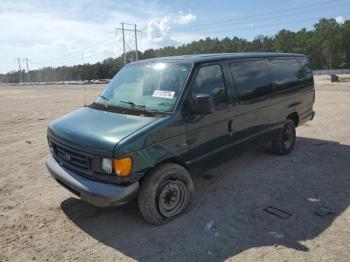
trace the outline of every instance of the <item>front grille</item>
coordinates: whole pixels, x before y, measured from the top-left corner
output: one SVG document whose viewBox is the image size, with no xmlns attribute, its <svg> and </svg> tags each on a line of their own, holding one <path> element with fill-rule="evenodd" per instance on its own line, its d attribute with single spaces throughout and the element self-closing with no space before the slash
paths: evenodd
<svg viewBox="0 0 350 262">
<path fill-rule="evenodd" d="M 54 156 L 59 163 L 71 169 L 72 169 L 86 173 L 90 171 L 91 171 L 91 157 L 85 154 L 84 153 L 72 148 L 64 145 L 52 139 L 51 138 L 51 142 L 54 153 Z"/>
</svg>

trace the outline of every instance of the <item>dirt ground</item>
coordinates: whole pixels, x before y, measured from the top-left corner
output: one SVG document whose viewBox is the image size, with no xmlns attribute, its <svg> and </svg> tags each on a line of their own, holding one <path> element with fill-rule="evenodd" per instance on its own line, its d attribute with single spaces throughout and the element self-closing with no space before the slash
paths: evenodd
<svg viewBox="0 0 350 262">
<path fill-rule="evenodd" d="M 18 87 L 0 86 L 0 261 L 132 261 L 299 261 L 350 261 L 350 82 L 332 84 L 324 77 L 317 77 L 316 82 L 316 116 L 314 120 L 297 129 L 297 142 L 294 150 L 290 155 L 281 157 L 269 153 L 265 146 L 243 153 L 233 151 L 229 160 L 194 177 L 196 195 L 192 208 L 177 220 L 160 227 L 153 227 L 144 223 L 139 214 L 136 200 L 122 207 L 98 209 L 78 199 L 55 182 L 49 175 L 44 165 L 49 153 L 46 138 L 46 128 L 51 120 L 83 105 L 83 86 L 27 86 Z M 92 101 L 104 86 L 86 86 L 87 100 Z M 282 219 L 263 210 L 268 207 L 275 207 L 287 212 L 287 218 Z"/>
</svg>

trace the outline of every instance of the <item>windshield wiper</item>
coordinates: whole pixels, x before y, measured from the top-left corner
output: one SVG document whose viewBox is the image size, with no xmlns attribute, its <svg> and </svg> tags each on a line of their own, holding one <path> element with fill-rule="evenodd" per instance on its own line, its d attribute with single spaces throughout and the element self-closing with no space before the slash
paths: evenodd
<svg viewBox="0 0 350 262">
<path fill-rule="evenodd" d="M 141 104 L 137 104 L 133 102 L 129 101 L 120 100 L 121 103 L 126 103 L 133 107 L 134 108 L 138 107 L 145 108 L 146 108 L 146 106 Z"/>
<path fill-rule="evenodd" d="M 109 101 L 109 98 L 106 97 L 102 95 L 100 95 L 98 96 L 104 99 L 104 100 Z"/>
<path fill-rule="evenodd" d="M 129 104 L 132 108 L 146 113 L 152 115 L 154 115 L 154 112 L 146 110 L 146 108 L 145 110 L 146 106 L 141 104 L 137 104 L 133 102 L 129 101 L 120 100 L 121 103 L 125 103 Z"/>
</svg>

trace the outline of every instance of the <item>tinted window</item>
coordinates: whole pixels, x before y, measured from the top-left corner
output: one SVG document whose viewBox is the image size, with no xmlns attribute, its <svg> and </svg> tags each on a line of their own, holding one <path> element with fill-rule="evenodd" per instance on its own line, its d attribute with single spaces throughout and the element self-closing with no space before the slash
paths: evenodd
<svg viewBox="0 0 350 262">
<path fill-rule="evenodd" d="M 212 96 L 214 101 L 215 105 L 223 104 L 227 102 L 227 96 L 223 76 L 221 68 L 219 65 L 212 65 L 208 66 L 205 66 L 200 69 L 196 77 L 192 90 L 193 96 L 195 96 L 198 94 L 208 94 Z"/>
<path fill-rule="evenodd" d="M 280 59 L 270 60 L 268 63 L 272 73 L 272 79 L 274 83 L 274 89 L 279 90 L 287 89 L 290 88 L 295 87 L 296 83 L 299 79 L 301 79 L 300 65 L 297 59 L 291 58 L 293 59 Z"/>
<path fill-rule="evenodd" d="M 265 61 L 246 61 L 242 62 L 237 62 L 230 65 L 231 72 L 233 76 L 237 92 L 238 97 L 241 101 L 253 99 L 267 95 L 271 92 L 271 81 L 270 77 Z"/>
<path fill-rule="evenodd" d="M 298 58 L 301 67 L 300 70 L 300 74 L 303 79 L 305 84 L 312 84 L 313 82 L 313 74 L 312 69 L 307 58 L 305 57 L 301 57 L 303 58 Z"/>
</svg>

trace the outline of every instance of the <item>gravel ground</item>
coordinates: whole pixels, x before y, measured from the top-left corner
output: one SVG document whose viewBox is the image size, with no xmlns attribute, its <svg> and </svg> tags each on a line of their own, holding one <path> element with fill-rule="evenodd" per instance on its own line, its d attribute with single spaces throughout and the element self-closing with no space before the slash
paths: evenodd
<svg viewBox="0 0 350 262">
<path fill-rule="evenodd" d="M 177 220 L 160 227 L 152 227 L 142 222 L 135 200 L 123 207 L 98 209 L 76 198 L 56 183 L 47 173 L 44 163 L 49 154 L 46 139 L 46 127 L 52 119 L 78 108 L 83 104 L 82 86 L 36 86 L 18 87 L 0 86 L 0 261 L 118 261 L 224 261 L 350 261 L 350 81 L 331 85 L 325 77 L 317 77 L 316 82 L 316 116 L 314 120 L 297 129 L 297 142 L 294 150 L 290 155 L 282 157 L 270 154 L 266 145 L 249 151 L 243 147 L 233 152 L 229 158 L 195 176 L 196 196 L 191 209 Z M 86 86 L 87 100 L 91 101 L 104 86 L 91 86 Z M 268 207 L 274 207 L 283 211 L 281 218 L 264 211 Z"/>
</svg>

